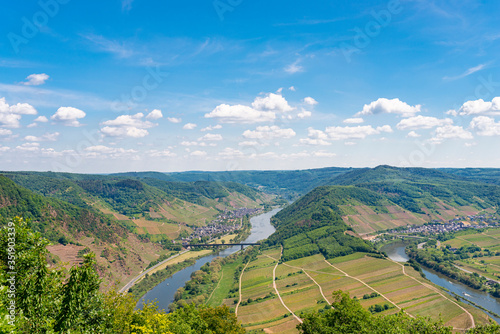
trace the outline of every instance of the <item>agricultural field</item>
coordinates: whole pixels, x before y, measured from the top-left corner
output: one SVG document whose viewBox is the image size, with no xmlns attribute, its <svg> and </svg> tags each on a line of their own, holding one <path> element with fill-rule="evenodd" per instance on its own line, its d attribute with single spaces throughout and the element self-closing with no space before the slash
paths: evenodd
<svg viewBox="0 0 500 334">
<path fill-rule="evenodd" d="M 386 305 L 384 310 L 378 314 L 392 314 L 403 310 L 413 316 L 425 316 L 434 319 L 441 318 L 445 324 L 458 329 L 470 328 L 473 316 L 476 323 L 485 323 L 487 316 L 471 307 L 458 302 L 437 287 L 422 278 L 414 269 L 389 260 L 371 257 L 364 253 L 356 253 L 326 261 L 323 256 L 319 254 L 290 261 L 279 263 L 281 252 L 277 248 L 264 251 L 254 260 L 247 264 L 241 276 L 241 299 L 238 291 L 233 294 L 227 293 L 231 289 L 236 290 L 239 282 L 233 278 L 238 263 L 232 263 L 223 267 L 222 277 L 211 297 L 209 305 L 221 301 L 236 311 L 238 318 L 249 332 L 284 333 L 297 333 L 295 327 L 304 313 L 317 311 L 327 308 L 333 302 L 332 293 L 338 290 L 349 292 L 350 296 L 358 299 L 363 307 L 367 309 Z"/>
</svg>

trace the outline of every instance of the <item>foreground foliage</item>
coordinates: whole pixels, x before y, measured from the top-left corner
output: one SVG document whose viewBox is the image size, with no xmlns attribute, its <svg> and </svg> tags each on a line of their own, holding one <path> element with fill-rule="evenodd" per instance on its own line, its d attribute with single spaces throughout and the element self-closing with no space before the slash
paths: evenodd
<svg viewBox="0 0 500 334">
<path fill-rule="evenodd" d="M 161 310 L 154 304 L 145 305 L 142 310 L 135 310 L 136 300 L 130 295 L 122 295 L 113 291 L 103 294 L 99 289 L 101 282 L 95 268 L 95 261 L 93 253 L 85 254 L 83 263 L 79 266 L 74 266 L 67 275 L 60 268 L 49 268 L 46 258 L 48 241 L 38 233 L 31 230 L 23 219 L 16 218 L 0 231 L 0 333 L 112 333 L 135 334 L 158 333 L 204 333 L 208 334 L 223 333 L 245 333 L 244 329 L 238 324 L 236 316 L 225 306 L 214 308 L 190 305 L 168 314 Z"/>
<path fill-rule="evenodd" d="M 309 314 L 304 317 L 304 322 L 296 327 L 304 334 L 331 334 L 335 333 L 384 334 L 388 333 L 409 334 L 419 333 L 420 334 L 445 334 L 452 333 L 452 328 L 446 326 L 440 321 L 433 321 L 427 318 L 421 317 L 413 318 L 402 311 L 396 314 L 383 316 L 377 316 L 364 309 L 361 305 L 358 300 L 350 298 L 348 294 L 339 290 L 333 293 L 334 301 L 332 304 L 332 308 L 321 313 L 313 313 Z M 467 333 L 500 333 L 500 326 L 495 324 L 479 326 L 468 331 Z"/>
</svg>

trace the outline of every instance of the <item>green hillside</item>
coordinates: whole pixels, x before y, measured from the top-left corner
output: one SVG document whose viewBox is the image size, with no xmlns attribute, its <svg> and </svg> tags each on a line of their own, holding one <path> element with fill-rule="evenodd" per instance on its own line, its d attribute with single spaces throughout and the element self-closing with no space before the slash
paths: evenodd
<svg viewBox="0 0 500 334">
<path fill-rule="evenodd" d="M 337 185 L 355 185 L 382 194 L 388 199 L 397 205 L 411 212 L 421 214 L 429 214 L 423 209 L 436 210 L 440 209 L 439 203 L 443 203 L 453 207 L 470 206 L 478 210 L 496 207 L 500 204 L 500 190 L 499 186 L 470 181 L 457 176 L 434 169 L 416 168 L 399 168 L 387 166 L 380 166 L 372 169 L 363 169 L 344 174 L 336 178 L 333 183 Z"/>
<path fill-rule="evenodd" d="M 344 204 L 348 201 L 347 197 L 353 197 L 375 205 L 380 204 L 384 198 L 367 190 L 351 187 L 322 186 L 315 189 L 291 205 L 285 208 L 273 217 L 273 223 L 276 228 L 276 232 L 270 236 L 267 242 L 270 245 L 282 244 L 284 249 L 282 258 L 286 261 L 311 255 L 321 253 L 327 258 L 347 255 L 358 251 L 363 252 L 375 252 L 372 246 L 358 237 L 351 235 L 351 228 L 344 223 L 339 205 Z"/>
</svg>

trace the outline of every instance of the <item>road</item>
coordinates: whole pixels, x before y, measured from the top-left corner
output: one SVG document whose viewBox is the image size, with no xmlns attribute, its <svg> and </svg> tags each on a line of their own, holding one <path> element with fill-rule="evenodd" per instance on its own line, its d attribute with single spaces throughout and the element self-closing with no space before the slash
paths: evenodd
<svg viewBox="0 0 500 334">
<path fill-rule="evenodd" d="M 147 274 L 149 273 L 160 266 L 173 259 L 189 251 L 190 250 L 185 250 L 175 255 L 170 257 L 167 259 L 163 261 L 144 271 L 130 281 L 123 287 L 119 290 L 120 293 L 124 293 L 128 291 L 135 283 Z"/>
</svg>

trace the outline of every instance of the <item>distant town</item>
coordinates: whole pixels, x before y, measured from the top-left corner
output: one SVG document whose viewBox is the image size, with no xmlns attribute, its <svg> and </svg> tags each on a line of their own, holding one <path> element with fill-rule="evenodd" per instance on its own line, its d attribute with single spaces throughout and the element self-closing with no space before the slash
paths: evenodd
<svg viewBox="0 0 500 334">
<path fill-rule="evenodd" d="M 484 214 L 480 215 L 472 215 L 457 217 L 446 222 L 442 220 L 433 220 L 425 225 L 413 226 L 409 226 L 403 229 L 395 229 L 387 231 L 388 234 L 432 234 L 456 232 L 467 229 L 479 229 L 487 227 L 495 227 L 500 226 L 499 218 L 493 214 Z"/>
<path fill-rule="evenodd" d="M 182 239 L 183 243 L 189 242 L 194 239 L 205 240 L 209 240 L 218 235 L 231 233 L 232 232 L 241 229 L 241 220 L 244 216 L 257 214 L 262 212 L 264 210 L 261 208 L 252 209 L 246 208 L 240 208 L 235 210 L 229 211 L 227 210 L 220 214 L 213 220 L 207 225 L 202 227 L 198 227 L 192 232 L 190 236 Z"/>
</svg>

